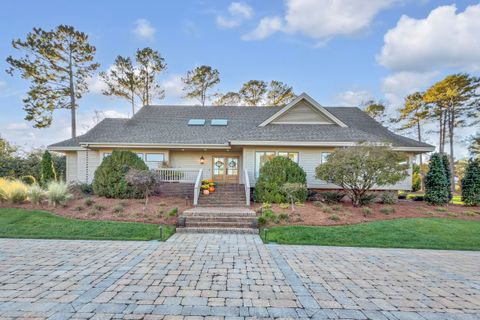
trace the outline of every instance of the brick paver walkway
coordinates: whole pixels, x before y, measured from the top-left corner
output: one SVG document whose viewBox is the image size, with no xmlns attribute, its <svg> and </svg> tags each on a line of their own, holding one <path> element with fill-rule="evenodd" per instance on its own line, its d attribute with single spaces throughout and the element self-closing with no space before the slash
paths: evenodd
<svg viewBox="0 0 480 320">
<path fill-rule="evenodd" d="M 266 245 L 255 235 L 176 234 L 166 243 L 152 242 L 28 240 L 0 239 L 0 318 L 99 319 L 217 319 L 301 318 L 324 319 L 480 319 L 480 252 L 350 248 Z"/>
</svg>

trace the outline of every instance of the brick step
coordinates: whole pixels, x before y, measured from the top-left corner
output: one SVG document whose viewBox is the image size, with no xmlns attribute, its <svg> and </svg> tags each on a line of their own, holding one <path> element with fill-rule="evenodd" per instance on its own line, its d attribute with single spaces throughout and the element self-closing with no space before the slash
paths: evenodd
<svg viewBox="0 0 480 320">
<path fill-rule="evenodd" d="M 222 208 L 220 207 L 233 208 L 242 206 L 246 206 L 244 202 L 240 203 L 203 203 L 205 204 L 200 203 L 199 202 L 198 207 L 217 207 Z"/>
<path fill-rule="evenodd" d="M 186 223 L 186 227 L 201 228 L 253 228 L 254 226 L 252 222 L 248 223 L 222 222 L 190 222 L 190 219 L 187 219 Z"/>
<path fill-rule="evenodd" d="M 203 216 L 188 216 L 187 218 L 187 222 L 222 222 L 243 223 L 250 223 L 257 218 L 254 216 L 233 216 L 209 215 L 205 215 Z"/>
<path fill-rule="evenodd" d="M 184 211 L 181 216 L 186 217 L 198 216 L 203 217 L 219 216 L 224 217 L 256 217 L 256 213 L 250 209 L 246 208 L 239 206 L 241 207 L 229 207 L 225 208 L 219 207 L 198 207 L 190 209 Z"/>
<path fill-rule="evenodd" d="M 178 233 L 206 233 L 227 234 L 258 234 L 258 229 L 248 228 L 200 228 L 185 227 L 181 228 L 177 228 L 176 231 Z"/>
</svg>

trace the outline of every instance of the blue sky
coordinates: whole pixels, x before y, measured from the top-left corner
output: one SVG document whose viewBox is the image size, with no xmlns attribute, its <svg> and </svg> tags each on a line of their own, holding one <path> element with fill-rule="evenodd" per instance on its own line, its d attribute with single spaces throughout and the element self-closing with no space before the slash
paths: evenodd
<svg viewBox="0 0 480 320">
<path fill-rule="evenodd" d="M 44 1 L 7 1 L 0 3 L 0 135 L 26 148 L 46 145 L 69 137 L 69 119 L 67 111 L 56 111 L 53 126 L 48 129 L 34 129 L 24 118 L 21 99 L 28 88 L 28 83 L 20 78 L 7 75 L 5 58 L 11 54 L 18 54 L 10 46 L 12 38 L 23 38 L 35 26 L 50 29 L 60 24 L 68 24 L 89 34 L 91 43 L 97 47 L 96 59 L 101 65 L 100 70 L 108 69 L 117 55 L 132 55 L 136 49 L 149 46 L 160 52 L 168 64 L 168 70 L 159 78 L 166 91 L 166 98 L 155 103 L 189 103 L 182 99 L 180 78 L 190 69 L 202 64 L 210 65 L 220 70 L 221 82 L 216 89 L 221 92 L 240 89 L 241 84 L 251 79 L 280 80 L 292 85 L 297 93 L 306 92 L 323 105 L 356 105 L 370 98 L 382 99 L 389 104 L 391 110 L 399 106 L 405 94 L 422 89 L 451 72 L 467 72 L 479 75 L 480 64 L 480 3 L 473 1 L 353 0 L 215 1 Z M 129 106 L 127 101 L 100 95 L 101 84 L 95 76 L 90 81 L 91 92 L 80 100 L 78 131 L 83 132 L 91 125 L 95 110 L 103 111 L 107 116 L 128 116 Z M 474 129 L 462 129 L 462 136 L 473 134 Z M 459 144 L 461 155 L 465 154 L 465 147 Z M 436 141 L 434 135 L 430 135 L 431 143 Z"/>
</svg>

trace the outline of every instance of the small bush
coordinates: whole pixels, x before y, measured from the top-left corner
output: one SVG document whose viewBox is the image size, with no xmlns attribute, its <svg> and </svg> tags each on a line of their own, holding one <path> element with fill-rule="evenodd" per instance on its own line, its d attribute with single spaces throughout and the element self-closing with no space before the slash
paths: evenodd
<svg viewBox="0 0 480 320">
<path fill-rule="evenodd" d="M 0 178 L 0 198 L 4 201 L 8 201 L 12 203 L 18 204 L 23 202 L 27 199 L 27 195 L 28 187 L 22 182 L 18 180 L 11 180 Z"/>
<path fill-rule="evenodd" d="M 267 219 L 263 216 L 261 216 L 257 218 L 259 226 L 263 226 L 267 224 Z"/>
<path fill-rule="evenodd" d="M 88 207 L 92 206 L 95 202 L 94 200 L 90 198 L 86 198 L 84 201 L 84 205 Z"/>
<path fill-rule="evenodd" d="M 443 207 L 439 207 L 434 209 L 438 212 L 448 212 L 448 209 Z"/>
<path fill-rule="evenodd" d="M 363 207 L 362 210 L 362 212 L 364 216 L 365 217 L 369 216 L 373 214 L 373 210 L 371 208 L 367 207 Z"/>
<path fill-rule="evenodd" d="M 84 209 L 84 207 L 82 206 L 77 206 L 72 210 L 77 211 L 83 211 Z"/>
<path fill-rule="evenodd" d="M 159 207 L 163 207 L 166 206 L 166 203 L 162 201 L 163 202 L 159 202 L 158 205 Z"/>
<path fill-rule="evenodd" d="M 141 158 L 134 153 L 129 151 L 113 151 L 111 156 L 104 158 L 101 164 L 96 170 L 94 175 L 93 188 L 96 195 L 112 198 L 139 198 L 143 196 L 142 192 L 134 187 L 129 185 L 125 178 L 125 177 L 130 169 L 148 170 L 148 168 Z"/>
<path fill-rule="evenodd" d="M 35 184 L 28 187 L 28 198 L 31 203 L 35 205 L 36 205 L 40 204 L 45 197 L 45 193 L 44 191 L 39 185 Z"/>
<path fill-rule="evenodd" d="M 400 191 L 398 194 L 398 198 L 399 200 L 403 200 L 407 199 L 407 193 L 403 191 Z"/>
<path fill-rule="evenodd" d="M 176 207 L 174 208 L 173 208 L 168 212 L 168 216 L 170 217 L 174 217 L 177 216 L 178 212 L 178 208 Z"/>
<path fill-rule="evenodd" d="M 331 207 L 333 208 L 332 209 L 335 211 L 339 211 L 343 208 L 342 207 L 341 205 L 335 205 Z"/>
<path fill-rule="evenodd" d="M 395 212 L 395 208 L 391 207 L 384 207 L 379 210 L 382 214 L 389 215 Z"/>
<path fill-rule="evenodd" d="M 278 219 L 282 221 L 288 221 L 289 219 L 289 215 L 285 213 L 281 213 L 278 215 Z"/>
<path fill-rule="evenodd" d="M 396 193 L 390 192 L 383 192 L 381 195 L 381 203 L 384 204 L 390 204 L 388 205 L 396 204 L 398 201 L 398 196 L 394 194 Z"/>
<path fill-rule="evenodd" d="M 466 216 L 472 216 L 470 217 L 475 216 L 478 214 L 473 211 L 465 211 L 461 213 Z"/>
<path fill-rule="evenodd" d="M 68 200 L 72 199 L 72 195 L 70 194 L 68 186 L 65 182 L 60 182 L 52 181 L 48 183 L 47 187 L 46 196 L 48 200 L 50 205 L 57 206 L 57 205 L 66 203 Z"/>
<path fill-rule="evenodd" d="M 92 184 L 84 183 L 74 183 L 76 184 L 72 184 L 71 187 L 72 192 L 78 191 L 80 193 L 84 195 L 93 195 L 94 193 Z"/>
<path fill-rule="evenodd" d="M 280 202 L 279 207 L 283 209 L 287 209 L 291 206 L 287 203 L 281 203 Z"/>
<path fill-rule="evenodd" d="M 297 163 L 285 157 L 278 156 L 269 161 L 260 169 L 260 173 L 255 186 L 255 199 L 260 202 L 283 203 L 288 201 L 287 195 L 282 188 L 286 183 L 298 183 L 306 186 L 306 173 Z M 295 199 L 302 202 L 306 200 L 308 194 L 306 188 L 297 191 L 299 192 L 295 194 Z"/>
<path fill-rule="evenodd" d="M 344 198 L 345 194 L 346 193 L 336 191 L 333 191 L 329 192 L 325 192 L 321 193 L 321 196 L 326 203 L 329 204 L 336 204 L 338 203 Z"/>
<path fill-rule="evenodd" d="M 269 202 L 265 202 L 263 203 L 262 204 L 262 209 L 266 209 L 264 210 L 270 209 L 272 208 L 271 204 Z"/>
<path fill-rule="evenodd" d="M 447 215 L 447 216 L 452 217 L 456 217 L 459 215 L 457 214 L 452 212 L 448 212 Z"/>
<path fill-rule="evenodd" d="M 341 220 L 340 216 L 336 214 L 332 214 L 329 218 L 330 220 L 335 221 L 337 222 Z"/>
<path fill-rule="evenodd" d="M 99 211 L 94 209 L 92 209 L 89 213 L 88 211 L 88 215 L 93 216 L 95 216 L 99 214 Z"/>
<path fill-rule="evenodd" d="M 36 180 L 34 176 L 30 175 L 24 175 L 26 176 L 22 176 L 20 180 L 27 185 L 32 185 L 36 184 Z"/>
<path fill-rule="evenodd" d="M 413 201 L 424 201 L 425 197 L 424 195 L 415 195 L 415 198 L 414 196 Z"/>
<path fill-rule="evenodd" d="M 106 207 L 104 205 L 100 204 L 95 204 L 94 203 L 93 208 L 98 211 L 102 211 L 106 209 Z"/>
<path fill-rule="evenodd" d="M 377 196 L 374 194 L 372 193 L 368 194 L 368 193 L 361 196 L 359 202 L 360 206 L 363 206 L 371 204 L 374 202 Z"/>
<path fill-rule="evenodd" d="M 112 209 L 112 211 L 115 213 L 120 213 L 124 211 L 124 206 L 123 206 L 119 204 L 115 205 Z"/>
<path fill-rule="evenodd" d="M 331 213 L 333 211 L 332 208 L 326 205 L 323 205 L 322 207 L 322 211 L 325 213 Z"/>
</svg>

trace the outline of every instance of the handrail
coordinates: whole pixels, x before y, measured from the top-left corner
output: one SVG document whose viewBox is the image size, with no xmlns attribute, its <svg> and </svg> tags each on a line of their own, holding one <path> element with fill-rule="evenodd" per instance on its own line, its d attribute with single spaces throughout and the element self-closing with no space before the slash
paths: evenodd
<svg viewBox="0 0 480 320">
<path fill-rule="evenodd" d="M 154 170 L 158 172 L 160 181 L 167 182 L 171 182 L 194 183 L 198 173 L 198 169 L 173 168 L 159 168 Z"/>
<path fill-rule="evenodd" d="M 194 191 L 194 204 L 195 206 L 198 205 L 198 201 L 200 194 L 201 184 L 203 172 L 203 168 L 198 171 L 198 174 L 195 182 Z"/>
<path fill-rule="evenodd" d="M 245 190 L 246 202 L 246 206 L 250 206 L 250 182 L 247 169 L 245 167 L 244 170 L 244 182 Z"/>
</svg>

